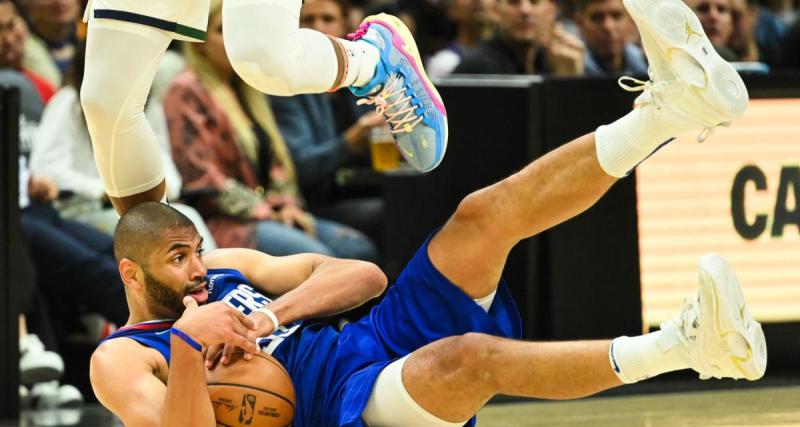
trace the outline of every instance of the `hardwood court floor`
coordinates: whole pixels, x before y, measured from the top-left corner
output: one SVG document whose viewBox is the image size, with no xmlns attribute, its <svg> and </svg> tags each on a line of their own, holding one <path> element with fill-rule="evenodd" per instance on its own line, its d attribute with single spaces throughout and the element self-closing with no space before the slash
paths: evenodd
<svg viewBox="0 0 800 427">
<path fill-rule="evenodd" d="M 776 387 L 742 390 L 692 392 L 597 398 L 577 401 L 492 404 L 483 409 L 478 416 L 478 427 L 516 427 L 520 426 L 579 427 L 717 427 L 751 426 L 777 427 L 800 426 L 800 387 Z"/>
<path fill-rule="evenodd" d="M 753 427 L 800 427 L 800 386 L 786 386 L 749 389 L 601 397 L 577 401 L 561 402 L 533 402 L 498 404 L 491 404 L 481 411 L 478 418 L 478 427 L 509 427 L 532 426 L 565 427 Z M 100 405 L 92 404 L 80 409 L 49 411 L 24 411 L 19 420 L 0 421 L 0 427 L 65 426 L 98 427 L 122 427 L 121 423 Z"/>
</svg>

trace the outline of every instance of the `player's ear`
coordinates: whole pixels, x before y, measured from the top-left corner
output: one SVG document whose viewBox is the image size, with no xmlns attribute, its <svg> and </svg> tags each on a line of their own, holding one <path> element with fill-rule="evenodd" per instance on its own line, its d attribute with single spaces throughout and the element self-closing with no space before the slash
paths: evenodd
<svg viewBox="0 0 800 427">
<path fill-rule="evenodd" d="M 129 258 L 123 258 L 119 263 L 119 270 L 120 276 L 125 286 L 140 289 L 144 287 L 144 278 L 142 270 L 138 264 Z"/>
</svg>

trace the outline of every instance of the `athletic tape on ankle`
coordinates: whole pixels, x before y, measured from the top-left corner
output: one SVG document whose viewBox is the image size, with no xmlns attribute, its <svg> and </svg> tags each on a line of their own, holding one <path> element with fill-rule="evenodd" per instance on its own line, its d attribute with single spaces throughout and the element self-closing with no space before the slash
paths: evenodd
<svg viewBox="0 0 800 427">
<path fill-rule="evenodd" d="M 174 327 L 170 328 L 170 334 L 177 336 L 190 346 L 196 350 L 202 353 L 202 346 L 198 342 L 193 339 L 187 334 L 179 329 Z"/>
<path fill-rule="evenodd" d="M 335 92 L 343 87 L 348 75 L 350 62 L 346 49 L 343 43 L 334 37 L 329 37 L 329 39 L 334 47 L 334 49 L 337 59 L 342 62 L 337 72 L 336 80 L 328 91 L 329 92 Z"/>
<path fill-rule="evenodd" d="M 260 312 L 264 314 L 268 317 L 270 318 L 274 325 L 274 330 L 276 330 L 276 332 L 280 325 L 276 315 L 272 311 L 265 307 L 256 310 L 256 312 Z"/>
</svg>

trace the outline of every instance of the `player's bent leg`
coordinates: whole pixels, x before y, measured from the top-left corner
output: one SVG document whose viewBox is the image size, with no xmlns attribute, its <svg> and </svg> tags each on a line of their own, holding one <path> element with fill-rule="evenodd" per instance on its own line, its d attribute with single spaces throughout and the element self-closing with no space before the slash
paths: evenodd
<svg viewBox="0 0 800 427">
<path fill-rule="evenodd" d="M 163 198 L 165 186 L 159 145 L 144 115 L 144 106 L 160 60 L 172 38 L 169 33 L 141 25 L 118 21 L 93 19 L 90 23 L 87 38 L 85 71 L 81 88 L 81 101 L 94 148 L 95 160 L 106 190 L 118 212 L 122 213 L 128 208 L 142 201 L 158 201 Z"/>
<path fill-rule="evenodd" d="M 691 369 L 699 373 L 701 378 L 741 378 L 756 380 L 764 376 L 767 360 L 767 348 L 761 325 L 752 318 L 735 275 L 725 259 L 710 253 L 700 260 L 699 291 L 696 298 L 687 302 L 679 315 L 663 324 L 660 331 L 632 338 L 621 337 L 611 341 L 525 342 L 478 333 L 447 337 L 426 345 L 386 367 L 379 376 L 363 416 L 370 425 L 387 426 L 401 425 L 444 426 L 467 421 L 495 394 L 501 394 L 552 399 L 568 399 L 586 396 L 626 383 L 631 383 L 671 371 Z M 402 403 L 411 418 L 397 423 L 397 401 Z"/>
<path fill-rule="evenodd" d="M 386 119 L 402 154 L 412 166 L 423 172 L 431 170 L 441 162 L 446 150 L 448 130 L 445 107 L 439 94 L 427 77 L 413 37 L 402 21 L 393 16 L 382 14 L 366 18 L 351 40 L 332 38 L 315 31 L 299 28 L 300 0 L 226 0 L 223 5 L 224 34 L 226 50 L 234 70 L 250 85 L 265 93 L 286 96 L 302 93 L 318 93 L 348 87 L 358 96 L 366 98 L 358 102 L 374 105 Z"/>
<path fill-rule="evenodd" d="M 462 201 L 454 214 L 432 240 L 429 247 L 430 258 L 438 270 L 473 298 L 484 297 L 496 287 L 507 256 L 513 246 L 521 240 L 532 236 L 577 215 L 594 204 L 617 179 L 603 172 L 597 159 L 594 135 L 589 133 L 547 154 L 508 178 L 471 194 Z"/>
<path fill-rule="evenodd" d="M 635 110 L 611 124 L 599 127 L 592 143 L 596 153 L 582 152 L 582 158 L 591 164 L 589 174 L 577 174 L 577 163 L 560 151 L 579 151 L 579 141 L 569 144 L 541 159 L 510 178 L 480 193 L 477 204 L 491 203 L 498 214 L 490 227 L 476 227 L 474 220 L 458 228 L 459 211 L 431 244 L 431 260 L 446 276 L 473 295 L 495 280 L 499 268 L 495 263 L 504 258 L 505 248 L 496 257 L 479 232 L 469 237 L 469 229 L 478 230 L 503 244 L 517 233 L 532 235 L 568 218 L 591 205 L 591 200 L 604 191 L 596 188 L 610 185 L 608 176 L 622 177 L 676 136 L 693 129 L 701 131 L 697 139 L 703 141 L 716 126 L 727 125 L 744 113 L 748 102 L 747 90 L 735 70 L 717 54 L 692 11 L 681 0 L 626 0 L 625 4 L 640 31 L 650 66 L 649 72 L 651 81 L 642 82 L 626 77 L 619 80 L 626 90 L 644 92 L 637 98 Z M 469 266 L 484 266 L 474 261 L 482 259 L 484 252 L 489 253 L 492 266 L 483 274 L 477 269 Z M 570 183 L 591 186 L 585 191 L 573 192 Z M 460 243 L 469 244 L 467 249 L 456 250 Z M 520 205 L 529 208 L 527 214 L 519 210 Z M 553 165 L 559 165 L 567 169 L 553 170 Z M 479 205 L 479 213 L 488 210 Z M 555 188 L 563 185 L 567 186 L 566 190 Z M 460 215 L 471 219 L 476 215 Z M 597 181 L 592 183 L 592 171 Z M 632 87 L 626 81 L 638 84 Z M 515 181 L 523 184 L 514 186 Z"/>
</svg>

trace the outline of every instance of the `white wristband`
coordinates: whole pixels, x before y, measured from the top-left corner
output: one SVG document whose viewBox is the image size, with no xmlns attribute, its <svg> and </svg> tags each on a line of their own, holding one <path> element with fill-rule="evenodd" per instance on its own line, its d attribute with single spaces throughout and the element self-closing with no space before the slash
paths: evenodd
<svg viewBox="0 0 800 427">
<path fill-rule="evenodd" d="M 268 317 L 270 318 L 274 325 L 274 329 L 276 332 L 280 325 L 276 315 L 269 309 L 265 307 L 262 307 L 258 309 L 257 308 L 256 312 L 260 312 L 264 314 Z"/>
</svg>

